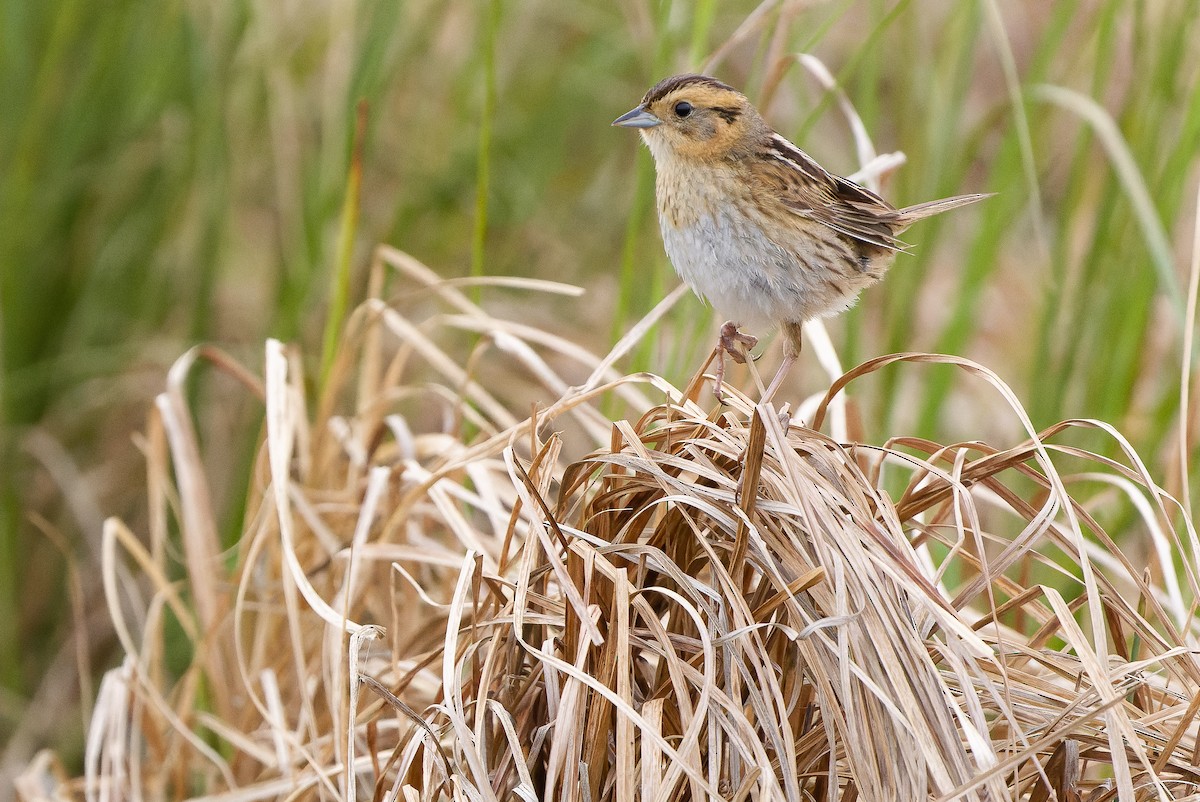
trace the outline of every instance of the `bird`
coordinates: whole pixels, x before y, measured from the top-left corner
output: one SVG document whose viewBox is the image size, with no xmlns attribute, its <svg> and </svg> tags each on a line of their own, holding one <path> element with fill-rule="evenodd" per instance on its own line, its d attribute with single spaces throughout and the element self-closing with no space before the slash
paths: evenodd
<svg viewBox="0 0 1200 802">
<path fill-rule="evenodd" d="M 754 349 L 759 338 L 740 330 L 780 326 L 784 344 L 784 359 L 761 400 L 770 400 L 801 352 L 803 324 L 810 319 L 834 315 L 852 307 L 862 290 L 880 281 L 898 253 L 909 249 L 897 236 L 916 221 L 990 197 L 987 193 L 956 196 L 897 209 L 874 192 L 846 178 L 831 173 L 769 125 L 744 94 L 712 76 L 683 74 L 666 78 L 649 89 L 637 106 L 611 123 L 639 131 L 655 162 L 657 211 L 665 250 L 677 274 L 703 299 L 729 318 L 720 328 L 714 394 L 721 401 L 726 354 L 737 363 L 746 361 L 741 348 Z"/>
</svg>

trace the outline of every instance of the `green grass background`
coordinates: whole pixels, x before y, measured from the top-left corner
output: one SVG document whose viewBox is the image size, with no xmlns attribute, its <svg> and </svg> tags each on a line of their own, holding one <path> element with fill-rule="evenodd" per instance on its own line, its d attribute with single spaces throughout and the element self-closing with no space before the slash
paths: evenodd
<svg viewBox="0 0 1200 802">
<path fill-rule="evenodd" d="M 653 218 L 652 164 L 629 132 L 608 128 L 660 76 L 697 66 L 755 12 L 764 25 L 731 50 L 715 73 L 759 98 L 770 52 L 815 54 L 836 74 L 881 150 L 903 150 L 909 159 L 884 190 L 898 205 L 966 191 L 998 192 L 988 203 L 924 224 L 908 237 L 919 248 L 831 329 L 847 365 L 887 351 L 930 350 L 964 355 L 995 368 L 1013 385 L 1040 427 L 1067 417 L 1098 417 L 1121 427 L 1161 477 L 1174 476 L 1183 308 L 1200 158 L 1200 6 L 1190 0 L 899 0 L 846 0 L 800 3 L 538 0 L 191 4 L 157 0 L 62 1 L 0 5 L 0 340 L 0 688 L 0 744 L 9 740 L 75 652 L 65 586 L 69 576 L 93 577 L 102 515 L 143 520 L 144 474 L 133 439 L 172 359 L 198 341 L 217 342 L 257 369 L 264 336 L 300 341 L 317 365 L 332 290 L 348 278 L 355 298 L 371 244 L 394 243 L 448 276 L 482 273 L 546 277 L 583 284 L 590 299 L 547 308 L 538 323 L 571 336 L 621 330 L 675 284 Z M 926 367 L 867 381 L 860 403 L 868 432 L 985 439 L 995 432 L 955 390 L 953 371 Z M 236 535 L 256 418 L 220 379 L 201 379 L 193 389 L 228 537 Z M 853 143 L 835 105 L 794 65 L 765 113 L 776 127 L 836 172 L 856 169 Z M 639 352 L 637 361 L 681 383 L 710 346 L 712 316 L 691 298 L 671 320 L 679 335 Z M 343 218 L 357 103 L 367 100 L 360 206 Z M 1096 102 L 1113 128 L 1107 140 L 1043 86 L 1064 87 Z M 99 667 L 111 662 L 101 609 L 83 648 Z M 41 738 L 79 744 L 82 720 L 76 715 Z"/>
</svg>

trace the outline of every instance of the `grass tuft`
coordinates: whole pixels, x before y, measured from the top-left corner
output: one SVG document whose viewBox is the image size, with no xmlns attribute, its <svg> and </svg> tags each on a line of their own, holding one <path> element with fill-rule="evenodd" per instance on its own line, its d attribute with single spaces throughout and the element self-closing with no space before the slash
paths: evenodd
<svg viewBox="0 0 1200 802">
<path fill-rule="evenodd" d="M 109 610 L 126 658 L 104 678 L 90 729 L 84 777 L 68 781 L 52 757 L 42 756 L 19 779 L 27 799 L 42 793 L 254 799 L 285 795 L 389 799 L 888 799 L 1135 799 L 1134 789 L 1176 799 L 1193 789 L 1200 673 L 1194 660 L 1200 548 L 1192 522 L 1115 429 L 1095 421 L 1067 421 L 1037 432 L 1011 389 L 991 371 L 958 357 L 898 354 L 861 364 L 801 406 L 813 427 L 736 392 L 728 407 L 712 407 L 702 373 L 681 391 L 653 374 L 620 375 L 610 365 L 636 348 L 655 318 L 636 328 L 604 359 L 527 323 L 489 314 L 460 289 L 402 252 L 380 247 L 371 273 L 374 297 L 351 314 L 320 405 L 306 410 L 301 354 L 272 340 L 262 383 L 214 352 L 191 354 L 177 364 L 146 438 L 154 526 L 147 549 L 118 519 L 106 523 L 103 566 Z M 924 362 L 945 364 L 1026 434 L 1009 443 L 940 443 L 899 434 L 879 442 L 824 431 L 830 401 L 879 370 L 922 371 Z M 225 557 L 217 553 L 213 514 L 181 384 L 201 356 L 265 399 L 265 427 L 242 537 Z M 181 671 L 166 670 L 164 641 L 173 625 L 191 645 L 192 661 Z M 1140 551 L 1124 554 L 1112 543 L 1106 521 L 1142 532 Z M 1079 430 L 1098 430 L 1121 456 L 1111 459 L 1074 443 Z M 614 394 L 634 413 L 612 422 L 598 410 Z M 491 283 L 568 293 L 565 286 L 508 279 Z M 161 547 L 171 526 L 183 534 L 182 555 Z"/>
</svg>

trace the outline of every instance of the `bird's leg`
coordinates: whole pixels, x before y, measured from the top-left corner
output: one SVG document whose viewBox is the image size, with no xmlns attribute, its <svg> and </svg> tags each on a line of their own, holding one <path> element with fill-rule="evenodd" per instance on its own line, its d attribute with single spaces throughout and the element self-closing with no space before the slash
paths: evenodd
<svg viewBox="0 0 1200 802">
<path fill-rule="evenodd" d="M 727 321 L 721 326 L 717 352 L 717 363 L 713 393 L 717 399 L 723 403 L 722 392 L 725 368 L 725 354 L 740 364 L 746 362 L 746 356 L 741 348 L 751 349 L 757 345 L 759 339 L 751 335 L 743 333 L 738 330 L 739 324 L 733 321 Z"/>
<path fill-rule="evenodd" d="M 784 379 L 801 352 L 802 340 L 802 323 L 786 322 L 782 326 L 782 330 L 785 340 L 785 351 L 784 358 L 776 374 L 759 402 L 768 402 L 781 385 Z"/>
</svg>

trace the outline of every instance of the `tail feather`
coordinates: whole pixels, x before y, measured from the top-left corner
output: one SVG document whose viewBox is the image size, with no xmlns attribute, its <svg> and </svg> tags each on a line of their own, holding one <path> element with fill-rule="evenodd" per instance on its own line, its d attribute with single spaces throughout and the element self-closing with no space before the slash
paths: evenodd
<svg viewBox="0 0 1200 802">
<path fill-rule="evenodd" d="M 898 233 L 919 220 L 932 216 L 991 197 L 995 193 L 984 193 L 980 194 L 969 194 L 925 202 L 906 207 L 897 211 L 896 218 L 900 226 Z"/>
</svg>

